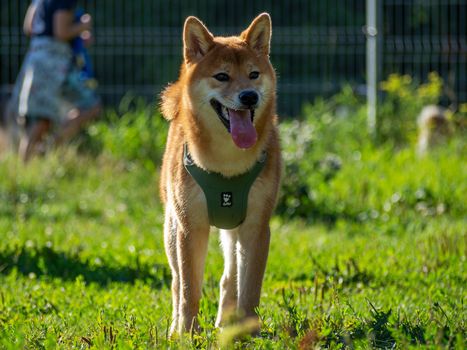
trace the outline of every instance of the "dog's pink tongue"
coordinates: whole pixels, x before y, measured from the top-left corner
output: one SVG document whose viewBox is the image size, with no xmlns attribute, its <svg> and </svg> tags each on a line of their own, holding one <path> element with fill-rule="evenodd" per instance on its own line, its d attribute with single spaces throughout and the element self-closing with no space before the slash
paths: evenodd
<svg viewBox="0 0 467 350">
<path fill-rule="evenodd" d="M 239 148 L 246 149 L 252 147 L 256 143 L 257 139 L 257 135 L 256 130 L 252 122 L 251 117 L 251 111 L 247 110 L 237 110 L 229 109 L 230 127 L 230 131 L 234 142 Z"/>
</svg>

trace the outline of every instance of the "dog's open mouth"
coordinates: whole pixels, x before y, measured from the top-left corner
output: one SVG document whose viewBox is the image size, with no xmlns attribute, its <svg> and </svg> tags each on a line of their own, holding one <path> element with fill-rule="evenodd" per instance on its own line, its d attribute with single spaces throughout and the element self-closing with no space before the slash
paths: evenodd
<svg viewBox="0 0 467 350">
<path fill-rule="evenodd" d="M 224 125 L 229 133 L 230 133 L 235 144 L 240 148 L 246 149 L 251 147 L 257 142 L 257 135 L 256 130 L 253 124 L 254 116 L 254 109 L 241 109 L 237 110 L 226 107 L 218 101 L 212 98 L 211 104 L 220 120 Z"/>
</svg>

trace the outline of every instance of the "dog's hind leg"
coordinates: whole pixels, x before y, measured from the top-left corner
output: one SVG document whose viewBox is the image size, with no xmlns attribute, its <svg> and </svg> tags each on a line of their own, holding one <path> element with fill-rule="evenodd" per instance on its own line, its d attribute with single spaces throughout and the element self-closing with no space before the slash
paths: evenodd
<svg viewBox="0 0 467 350">
<path fill-rule="evenodd" d="M 237 305 L 237 260 L 236 249 L 238 230 L 220 230 L 220 235 L 224 258 L 224 270 L 220 284 L 220 297 L 219 308 L 216 323 L 216 327 L 223 326 L 229 316 L 235 313 Z"/>
<path fill-rule="evenodd" d="M 202 230 L 183 230 L 180 224 L 177 231 L 177 250 L 178 270 L 180 273 L 180 289 L 179 312 L 179 320 L 178 329 L 179 333 L 198 329 L 197 317 L 202 290 L 202 282 L 209 235 L 209 226 Z"/>
<path fill-rule="evenodd" d="M 255 310 L 259 305 L 262 283 L 268 255 L 270 236 L 269 224 L 251 223 L 248 225 L 242 225 L 239 232 L 237 250 L 238 280 L 238 304 L 239 312 L 243 313 L 245 318 L 257 318 Z"/>
</svg>

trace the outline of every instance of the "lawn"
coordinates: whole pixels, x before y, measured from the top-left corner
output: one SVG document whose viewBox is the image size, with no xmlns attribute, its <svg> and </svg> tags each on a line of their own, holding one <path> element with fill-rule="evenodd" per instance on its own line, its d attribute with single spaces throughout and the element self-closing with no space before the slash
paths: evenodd
<svg viewBox="0 0 467 350">
<path fill-rule="evenodd" d="M 400 152 L 389 159 L 376 151 L 341 172 L 333 185 L 339 187 L 347 176 L 372 181 L 386 173 L 385 184 L 392 196 L 379 198 L 384 210 L 361 214 L 360 219 L 346 218 L 333 222 L 273 219 L 271 249 L 259 312 L 263 324 L 261 336 L 232 343 L 228 332 L 221 334 L 213 327 L 216 311 L 222 263 L 217 234 L 213 231 L 205 278 L 205 284 L 200 316 L 202 332 L 185 340 L 171 341 L 167 336 L 170 314 L 170 275 L 162 243 L 162 209 L 157 196 L 157 172 L 137 163 L 123 162 L 104 156 L 95 158 L 68 150 L 35 160 L 26 167 L 12 155 L 3 156 L 0 168 L 0 285 L 0 343 L 2 348 L 115 348 L 186 347 L 215 348 L 221 345 L 243 348 L 352 347 L 406 348 L 421 345 L 431 348 L 465 348 L 466 322 L 465 292 L 466 220 L 462 197 L 466 192 L 466 160 L 453 152 L 443 152 L 432 158 L 417 160 L 411 151 Z M 418 196 L 423 199 L 423 186 L 433 192 L 429 199 L 410 204 L 403 191 L 413 185 L 412 177 L 397 174 L 417 175 L 420 180 Z M 359 197 L 363 189 L 352 185 L 353 179 L 347 188 L 340 188 L 340 196 Z"/>
<path fill-rule="evenodd" d="M 412 140 L 398 146 L 365 142 L 357 120 L 341 123 L 342 118 L 330 119 L 320 110 L 321 121 L 314 117 L 300 122 L 286 121 L 281 128 L 286 174 L 276 216 L 272 220 L 272 239 L 259 313 L 263 326 L 258 337 L 241 336 L 242 327 L 231 326 L 221 333 L 213 327 L 217 308 L 222 261 L 217 232 L 212 231 L 200 312 L 201 332 L 178 339 L 168 339 L 171 312 L 170 275 L 162 240 L 163 210 L 158 198 L 158 169 L 166 128 L 160 116 L 126 114 L 97 123 L 73 146 L 34 160 L 25 167 L 11 152 L 0 155 L 0 349 L 34 349 L 235 348 L 239 349 L 394 348 L 464 349 L 466 345 L 466 287 L 467 219 L 466 215 L 467 169 L 465 135 L 459 135 L 446 145 L 424 158 L 416 157 Z"/>
</svg>

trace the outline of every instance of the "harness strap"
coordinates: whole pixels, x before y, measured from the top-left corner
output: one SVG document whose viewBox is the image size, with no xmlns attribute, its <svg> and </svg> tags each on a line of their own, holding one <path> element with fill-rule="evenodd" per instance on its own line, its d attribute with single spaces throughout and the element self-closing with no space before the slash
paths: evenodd
<svg viewBox="0 0 467 350">
<path fill-rule="evenodd" d="M 201 188 L 206 198 L 210 225 L 223 229 L 232 229 L 238 226 L 245 220 L 246 216 L 249 192 L 252 185 L 264 167 L 268 153 L 264 152 L 260 158 L 251 169 L 247 172 L 233 177 L 227 178 L 220 174 L 213 172 L 209 172 L 197 166 L 189 153 L 186 143 L 184 146 L 183 161 L 185 168 L 195 181 Z"/>
</svg>

